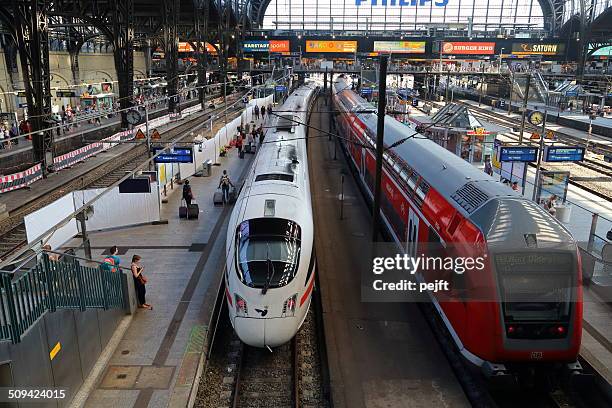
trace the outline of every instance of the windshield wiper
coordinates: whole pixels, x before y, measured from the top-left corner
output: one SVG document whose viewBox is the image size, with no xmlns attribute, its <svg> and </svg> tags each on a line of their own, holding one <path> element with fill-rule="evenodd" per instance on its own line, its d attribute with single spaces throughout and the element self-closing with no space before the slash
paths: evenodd
<svg viewBox="0 0 612 408">
<path fill-rule="evenodd" d="M 262 289 L 261 294 L 264 295 L 266 294 L 268 289 L 269 289 L 270 285 L 275 273 L 275 270 L 274 265 L 269 256 L 269 244 L 267 244 L 266 259 L 267 268 L 267 272 L 266 281 Z"/>
</svg>

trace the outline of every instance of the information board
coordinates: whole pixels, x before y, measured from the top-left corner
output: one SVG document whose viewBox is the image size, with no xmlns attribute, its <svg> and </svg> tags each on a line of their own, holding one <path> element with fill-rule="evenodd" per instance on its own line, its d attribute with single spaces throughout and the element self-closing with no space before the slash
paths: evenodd
<svg viewBox="0 0 612 408">
<path fill-rule="evenodd" d="M 500 153 L 499 158 L 501 162 L 509 162 L 513 161 L 520 162 L 532 162 L 537 161 L 538 148 L 534 147 L 522 146 L 500 146 Z"/>
<path fill-rule="evenodd" d="M 544 161 L 549 162 L 576 162 L 583 161 L 585 153 L 585 148 L 580 146 L 546 146 L 544 152 Z"/>
<path fill-rule="evenodd" d="M 278 92 L 283 92 L 287 90 L 287 87 L 283 85 L 276 85 L 275 90 Z"/>
<path fill-rule="evenodd" d="M 176 147 L 160 154 L 154 159 L 155 163 L 193 163 L 193 151 L 191 147 Z M 154 155 L 161 149 L 159 148 L 154 148 Z"/>
</svg>

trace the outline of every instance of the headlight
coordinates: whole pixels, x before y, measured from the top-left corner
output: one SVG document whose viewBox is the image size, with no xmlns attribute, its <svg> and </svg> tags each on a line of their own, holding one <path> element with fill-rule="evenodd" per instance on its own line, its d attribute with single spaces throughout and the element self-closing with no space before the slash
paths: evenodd
<svg viewBox="0 0 612 408">
<path fill-rule="evenodd" d="M 236 315 L 241 317 L 248 316 L 247 302 L 242 298 L 239 295 L 235 294 Z"/>
<path fill-rule="evenodd" d="M 297 294 L 294 294 L 294 295 L 290 297 L 284 302 L 282 316 L 285 317 L 290 317 L 295 315 L 296 306 L 297 300 Z"/>
</svg>

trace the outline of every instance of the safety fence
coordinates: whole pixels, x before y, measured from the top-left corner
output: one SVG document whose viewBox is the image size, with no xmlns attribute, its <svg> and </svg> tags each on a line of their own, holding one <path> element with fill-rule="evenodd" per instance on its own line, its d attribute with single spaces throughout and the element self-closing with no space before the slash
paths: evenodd
<svg viewBox="0 0 612 408">
<path fill-rule="evenodd" d="M 124 308 L 123 283 L 123 272 L 111 272 L 103 269 L 83 266 L 74 259 L 67 262 L 49 260 L 48 256 L 44 255 L 42 259 L 33 267 L 23 273 L 16 273 L 4 272 L 0 273 L 0 340 L 9 340 L 15 343 L 21 342 L 21 336 L 42 316 L 47 312 L 53 312 L 58 309 L 77 309 L 83 311 L 87 309 L 99 309 Z"/>
<path fill-rule="evenodd" d="M 43 177 L 41 164 L 36 164 L 38 165 L 33 166 L 26 170 L 8 175 L 4 176 L 0 176 L 0 193 L 3 193 L 21 188 L 27 187 L 35 181 Z"/>
</svg>

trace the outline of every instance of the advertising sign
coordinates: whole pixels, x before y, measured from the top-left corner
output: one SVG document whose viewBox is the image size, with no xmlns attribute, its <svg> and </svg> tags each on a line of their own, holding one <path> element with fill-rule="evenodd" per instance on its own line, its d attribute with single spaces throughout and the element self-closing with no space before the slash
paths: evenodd
<svg viewBox="0 0 612 408">
<path fill-rule="evenodd" d="M 545 55 L 550 56 L 559 55 L 563 55 L 565 50 L 565 44 L 538 43 L 512 43 L 512 54 L 517 55 Z"/>
<path fill-rule="evenodd" d="M 193 52 L 195 51 L 189 42 L 179 42 L 179 46 L 178 51 L 181 52 Z M 215 54 L 215 56 L 217 52 L 216 50 L 209 42 L 205 43 L 206 48 L 206 52 L 210 54 Z"/>
<path fill-rule="evenodd" d="M 242 46 L 244 52 L 262 52 L 279 53 L 283 53 L 290 52 L 290 44 L 289 40 L 252 40 L 243 42 Z"/>
<path fill-rule="evenodd" d="M 252 41 L 245 41 L 242 45 L 243 51 L 248 52 L 268 52 L 269 50 L 269 41 L 267 40 L 254 40 Z"/>
<path fill-rule="evenodd" d="M 290 52 L 290 44 L 289 40 L 270 40 L 269 43 L 269 48 L 270 52 Z"/>
<path fill-rule="evenodd" d="M 490 55 L 494 54 L 495 50 L 495 42 L 442 42 L 442 53 L 445 54 L 468 55 Z"/>
<path fill-rule="evenodd" d="M 584 160 L 585 151 L 585 147 L 575 146 L 546 146 L 544 152 L 544 161 L 549 162 L 578 162 Z"/>
<path fill-rule="evenodd" d="M 313 53 L 355 53 L 357 49 L 357 41 L 328 41 L 310 40 L 306 40 L 306 52 Z"/>
<path fill-rule="evenodd" d="M 426 43 L 425 41 L 374 41 L 374 52 L 382 53 L 407 54 L 421 54 L 425 53 L 425 49 Z"/>
<path fill-rule="evenodd" d="M 499 158 L 500 162 L 509 162 L 513 161 L 522 162 L 533 162 L 537 160 L 537 156 L 538 150 L 536 147 L 520 146 L 500 146 L 499 151 L 500 151 Z"/>
</svg>

